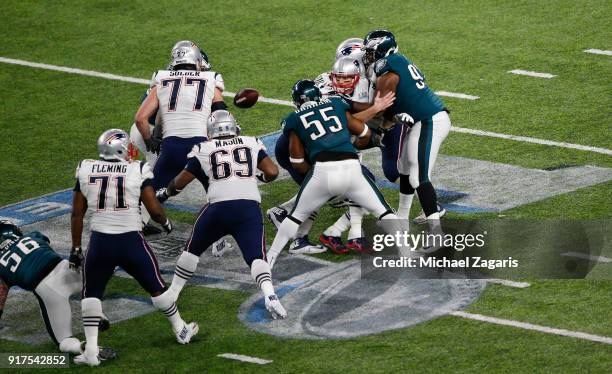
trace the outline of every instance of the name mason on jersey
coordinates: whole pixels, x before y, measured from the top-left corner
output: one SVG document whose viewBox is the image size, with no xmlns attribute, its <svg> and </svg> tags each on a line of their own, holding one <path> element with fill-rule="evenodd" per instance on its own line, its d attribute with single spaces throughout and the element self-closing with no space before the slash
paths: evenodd
<svg viewBox="0 0 612 374">
<path fill-rule="evenodd" d="M 92 167 L 92 173 L 127 173 L 128 164 L 93 164 Z"/>
<path fill-rule="evenodd" d="M 234 138 L 225 140 L 219 139 L 220 140 L 215 140 L 215 147 L 219 147 L 224 146 L 239 144 L 244 144 L 243 140 L 241 138 L 237 137 Z"/>
</svg>

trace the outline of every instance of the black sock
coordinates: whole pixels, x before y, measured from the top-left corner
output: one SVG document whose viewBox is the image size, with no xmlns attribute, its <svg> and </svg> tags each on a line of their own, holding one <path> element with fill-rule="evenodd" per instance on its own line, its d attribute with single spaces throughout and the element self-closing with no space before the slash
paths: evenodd
<svg viewBox="0 0 612 374">
<path fill-rule="evenodd" d="M 400 174 L 400 193 L 410 195 L 410 194 L 414 194 L 414 189 L 410 184 L 408 175 L 404 175 Z"/>
<path fill-rule="evenodd" d="M 416 189 L 421 205 L 426 216 L 430 216 L 432 214 L 437 212 L 437 198 L 435 190 L 431 182 L 427 182 L 422 184 Z"/>
</svg>

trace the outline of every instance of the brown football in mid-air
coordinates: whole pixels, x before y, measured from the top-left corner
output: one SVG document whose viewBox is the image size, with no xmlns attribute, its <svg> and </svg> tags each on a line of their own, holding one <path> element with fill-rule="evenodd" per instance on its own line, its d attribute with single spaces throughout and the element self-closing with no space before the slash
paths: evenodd
<svg viewBox="0 0 612 374">
<path fill-rule="evenodd" d="M 253 106 L 258 100 L 259 94 L 257 90 L 250 88 L 244 88 L 239 91 L 234 97 L 234 105 L 240 108 L 249 108 Z"/>
</svg>

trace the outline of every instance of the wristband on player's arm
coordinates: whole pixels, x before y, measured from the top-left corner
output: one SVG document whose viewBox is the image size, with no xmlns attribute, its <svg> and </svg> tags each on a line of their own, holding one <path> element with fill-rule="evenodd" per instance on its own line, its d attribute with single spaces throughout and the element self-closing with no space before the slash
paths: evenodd
<svg viewBox="0 0 612 374">
<path fill-rule="evenodd" d="M 211 106 L 211 113 L 217 110 L 226 110 L 227 108 L 227 106 L 224 101 L 216 101 L 218 102 L 213 102 Z"/>
<path fill-rule="evenodd" d="M 369 128 L 365 123 L 364 125 L 364 129 L 358 136 L 358 138 L 362 138 L 366 136 L 368 132 Z"/>
</svg>

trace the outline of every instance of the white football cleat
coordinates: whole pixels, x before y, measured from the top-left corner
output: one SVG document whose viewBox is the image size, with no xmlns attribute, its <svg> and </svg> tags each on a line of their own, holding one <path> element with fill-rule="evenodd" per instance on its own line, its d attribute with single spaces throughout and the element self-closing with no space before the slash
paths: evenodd
<svg viewBox="0 0 612 374">
<path fill-rule="evenodd" d="M 422 210 L 421 212 L 418 216 L 413 219 L 413 223 L 417 225 L 419 225 L 427 223 L 427 217 L 426 217 L 424 212 Z M 437 206 L 438 210 L 439 217 L 442 218 L 446 213 L 447 212 L 445 208 L 438 204 Z"/>
<path fill-rule="evenodd" d="M 270 295 L 269 297 L 265 297 L 265 306 L 268 311 L 271 315 L 274 320 L 279 318 L 283 319 L 287 317 L 287 313 L 280 301 L 276 295 Z"/>
<path fill-rule="evenodd" d="M 225 254 L 224 253 L 232 249 L 233 247 L 231 243 L 224 238 L 223 238 L 212 244 L 211 249 L 212 255 L 215 257 L 221 257 Z"/>
<path fill-rule="evenodd" d="M 100 365 L 100 360 L 96 354 L 89 355 L 86 353 L 82 353 L 84 354 L 77 355 L 74 359 L 74 363 L 78 365 L 98 366 Z"/>
<path fill-rule="evenodd" d="M 313 254 L 326 252 L 327 248 L 321 245 L 315 245 L 310 242 L 307 236 L 305 236 L 300 238 L 296 238 L 289 246 L 289 253 L 294 254 Z"/>
<path fill-rule="evenodd" d="M 190 342 L 192 337 L 193 337 L 197 334 L 199 330 L 199 326 L 196 322 L 192 322 L 190 323 L 186 323 L 184 324 L 182 329 L 179 331 L 175 333 L 178 343 L 182 344 L 186 344 Z"/>
</svg>

